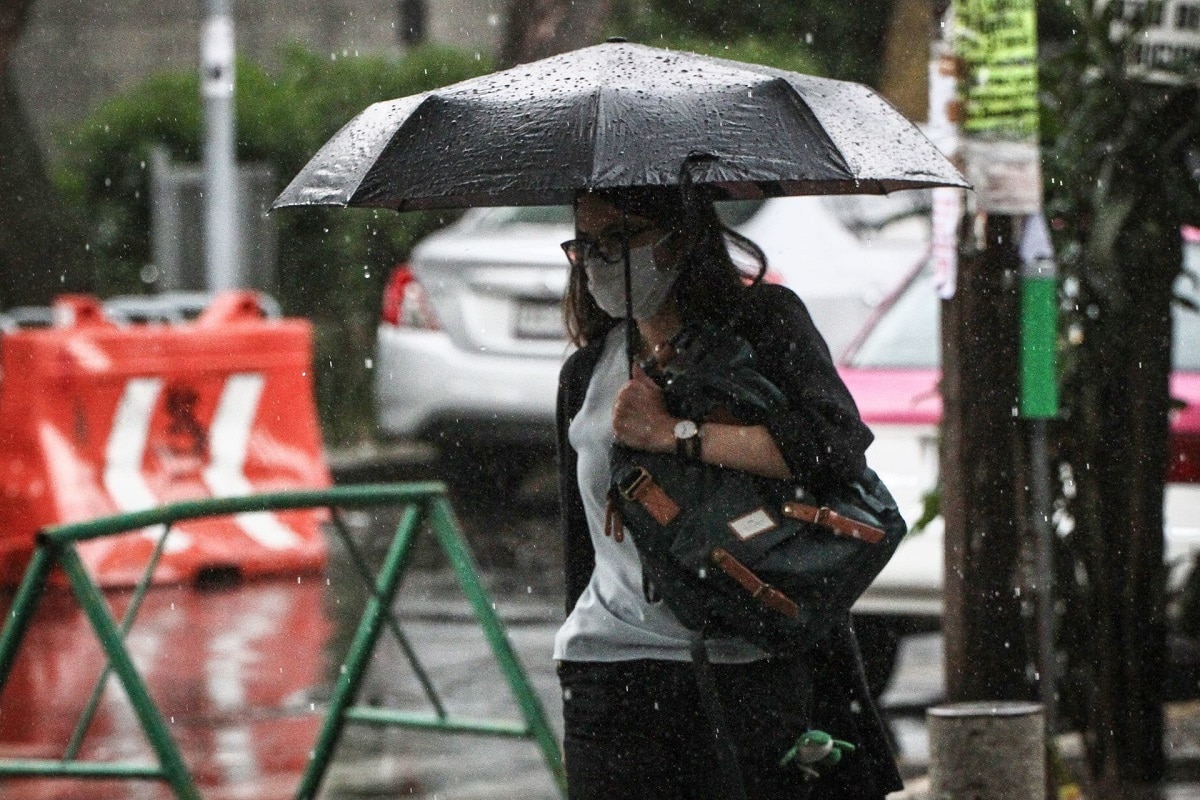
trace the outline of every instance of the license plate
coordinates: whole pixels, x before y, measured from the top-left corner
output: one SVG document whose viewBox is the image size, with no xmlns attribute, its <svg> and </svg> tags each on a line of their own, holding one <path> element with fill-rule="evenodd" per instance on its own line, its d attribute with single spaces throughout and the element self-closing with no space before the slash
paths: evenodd
<svg viewBox="0 0 1200 800">
<path fill-rule="evenodd" d="M 561 305 L 557 302 L 522 302 L 518 304 L 515 325 L 515 334 L 518 338 L 541 339 L 563 339 L 565 334 Z"/>
</svg>

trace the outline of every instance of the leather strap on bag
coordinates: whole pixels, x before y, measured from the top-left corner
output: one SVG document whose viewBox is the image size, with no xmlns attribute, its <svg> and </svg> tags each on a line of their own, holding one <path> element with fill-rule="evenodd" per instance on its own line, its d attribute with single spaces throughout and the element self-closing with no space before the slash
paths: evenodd
<svg viewBox="0 0 1200 800">
<path fill-rule="evenodd" d="M 612 538 L 618 543 L 624 541 L 624 522 L 615 498 L 610 488 L 610 490 L 605 509 L 604 530 L 605 535 Z"/>
<path fill-rule="evenodd" d="M 817 507 L 794 502 L 783 503 L 781 512 L 788 517 L 810 523 L 818 524 L 831 530 L 836 534 L 853 538 L 872 544 L 880 542 L 884 537 L 884 533 L 881 529 L 858 521 L 837 513 L 826 507 Z"/>
<path fill-rule="evenodd" d="M 752 571 L 723 548 L 713 548 L 711 558 L 714 564 L 736 581 L 756 599 L 768 607 L 792 619 L 798 618 L 799 614 L 798 606 L 782 592 L 762 580 Z"/>
<path fill-rule="evenodd" d="M 653 479 L 649 472 L 644 467 L 637 467 L 635 471 L 619 485 L 620 494 L 627 500 L 639 503 L 659 525 L 666 526 L 680 514 L 680 507 Z"/>
</svg>

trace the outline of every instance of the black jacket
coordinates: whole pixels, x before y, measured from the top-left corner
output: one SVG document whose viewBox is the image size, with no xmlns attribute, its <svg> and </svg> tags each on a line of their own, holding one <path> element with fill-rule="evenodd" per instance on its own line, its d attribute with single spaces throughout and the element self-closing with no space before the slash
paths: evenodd
<svg viewBox="0 0 1200 800">
<path fill-rule="evenodd" d="M 788 396 L 791 412 L 767 424 L 792 472 L 814 491 L 858 478 L 866 466 L 864 454 L 873 437 L 860 418 L 852 397 L 836 372 L 827 346 L 815 327 L 804 304 L 789 288 L 760 284 L 747 290 L 732 328 L 753 346 L 759 370 Z M 855 636 L 847 619 L 810 658 L 813 684 L 813 726 L 859 745 L 859 752 L 823 779 L 816 795 L 828 800 L 844 798 L 880 798 L 902 787 L 881 722 L 868 692 Z M 565 560 L 566 607 L 569 614 L 589 581 L 594 567 L 594 554 L 577 481 L 576 456 L 567 439 L 569 424 L 582 405 L 593 371 L 603 348 L 605 336 L 599 336 L 568 358 L 560 374 L 557 408 L 558 464 Z"/>
</svg>

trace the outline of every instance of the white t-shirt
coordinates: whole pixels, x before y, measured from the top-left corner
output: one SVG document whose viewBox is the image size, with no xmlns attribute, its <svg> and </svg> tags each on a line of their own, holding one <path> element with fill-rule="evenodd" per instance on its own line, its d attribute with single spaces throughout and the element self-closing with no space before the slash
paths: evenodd
<svg viewBox="0 0 1200 800">
<path fill-rule="evenodd" d="M 629 380 L 624 341 L 624 325 L 618 325 L 609 333 L 590 381 L 582 407 L 569 425 L 568 441 L 577 454 L 577 477 L 595 556 L 595 571 L 572 611 L 555 637 L 554 659 L 577 661 L 618 661 L 638 659 L 690 660 L 691 631 L 682 626 L 663 602 L 650 603 L 645 597 L 640 559 L 628 531 L 621 543 L 603 533 L 610 474 L 610 451 L 615 439 L 612 424 L 612 411 L 618 390 Z M 741 639 L 711 639 L 708 644 L 709 659 L 718 663 L 744 663 L 766 657 L 766 653 Z"/>
</svg>

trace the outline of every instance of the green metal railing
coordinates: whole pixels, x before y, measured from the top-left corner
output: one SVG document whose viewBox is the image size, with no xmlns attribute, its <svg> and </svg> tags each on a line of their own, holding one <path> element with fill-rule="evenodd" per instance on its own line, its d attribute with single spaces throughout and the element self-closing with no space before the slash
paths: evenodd
<svg viewBox="0 0 1200 800">
<path fill-rule="evenodd" d="M 6 684 L 38 602 L 56 565 L 62 568 L 73 592 L 106 654 L 107 664 L 99 677 L 61 759 L 0 759 L 0 777 L 145 779 L 167 782 L 179 800 L 199 800 L 200 795 L 184 761 L 123 640 L 134 622 L 174 523 L 191 519 L 253 512 L 325 507 L 331 511 L 334 531 L 345 545 L 356 572 L 371 591 L 346 657 L 295 798 L 313 800 L 321 785 L 347 723 L 412 728 L 450 733 L 525 738 L 535 741 L 560 792 L 565 795 L 565 778 L 558 742 L 478 574 L 476 565 L 440 482 L 365 485 L 182 502 L 150 510 L 48 528 L 39 534 L 34 552 L 0 635 L 0 695 Z M 519 710 L 521 722 L 457 717 L 448 713 L 429 676 L 393 614 L 392 605 L 420 531 L 431 528 L 471 606 Z M 76 543 L 153 526 L 163 526 L 163 531 L 119 625 L 79 556 Z M 81 761 L 77 757 L 110 674 L 121 682 L 158 763 Z M 433 709 L 427 713 L 355 705 L 357 694 L 382 630 L 386 627 L 398 642 Z M 398 505 L 404 509 L 379 571 L 374 574 L 343 523 L 341 510 Z"/>
</svg>

